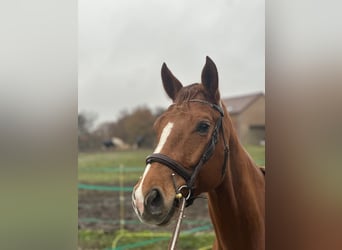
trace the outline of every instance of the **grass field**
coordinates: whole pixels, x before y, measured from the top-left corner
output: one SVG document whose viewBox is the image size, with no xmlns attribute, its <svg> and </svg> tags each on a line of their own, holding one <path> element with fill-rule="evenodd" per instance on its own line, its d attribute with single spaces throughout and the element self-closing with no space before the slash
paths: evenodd
<svg viewBox="0 0 342 250">
<path fill-rule="evenodd" d="M 79 182 L 85 183 L 108 184 L 114 184 L 119 182 L 119 173 L 118 175 L 120 165 L 124 166 L 125 170 L 124 181 L 130 183 L 136 181 L 139 177 L 143 171 L 145 166 L 145 159 L 147 155 L 151 153 L 151 149 L 147 150 L 125 151 L 117 151 L 94 153 L 80 153 L 78 159 L 78 178 Z M 132 172 L 131 171 L 127 168 L 131 168 Z"/>
<path fill-rule="evenodd" d="M 118 151 L 91 153 L 80 153 L 78 157 L 78 176 L 79 184 L 106 185 L 115 186 L 119 185 L 120 170 L 119 166 L 122 165 L 122 173 L 124 177 L 124 187 L 131 187 L 138 179 L 144 170 L 145 166 L 145 158 L 153 150 L 142 150 L 132 151 Z M 155 233 L 149 236 L 149 232 L 143 232 L 144 236 L 142 238 L 141 231 L 130 234 L 133 232 L 126 232 L 125 237 L 120 238 L 116 249 L 166 249 L 168 243 L 170 231 L 164 231 L 159 238 Z M 113 240 L 120 234 L 120 230 L 115 231 L 87 228 L 81 228 L 79 231 L 79 249 L 112 249 Z M 178 245 L 179 249 L 211 249 L 206 247 L 211 246 L 214 238 L 214 234 L 210 224 L 193 225 L 194 231 L 182 232 Z M 265 161 L 265 148 L 258 146 L 246 146 L 246 148 L 258 165 L 264 165 Z M 82 199 L 86 198 L 89 192 L 95 192 L 97 191 L 80 190 L 79 195 L 82 195 Z M 90 218 L 78 218 L 82 220 L 92 219 Z M 87 205 L 91 208 L 91 203 Z M 94 221 L 98 218 L 92 218 Z M 106 191 L 104 193 L 112 193 Z"/>
<path fill-rule="evenodd" d="M 78 157 L 78 180 L 83 183 L 112 184 L 118 183 L 119 179 L 119 166 L 123 165 L 125 169 L 125 182 L 131 183 L 137 180 L 145 168 L 145 157 L 153 151 L 150 149 L 144 149 L 146 150 L 126 151 L 117 151 L 94 153 L 80 153 Z M 246 146 L 247 150 L 258 165 L 265 165 L 265 148 L 260 146 Z"/>
<path fill-rule="evenodd" d="M 152 250 L 158 250 L 167 249 L 170 237 L 170 233 L 162 233 L 159 235 L 148 232 L 141 232 L 135 235 L 127 233 L 127 236 L 122 238 L 120 245 L 115 248 L 112 248 L 113 238 L 115 239 L 116 235 L 109 234 L 104 232 L 100 230 L 96 231 L 90 230 L 81 230 L 79 233 L 79 245 L 81 249 L 99 249 L 110 250 L 114 249 L 118 250 L 127 249 Z M 191 250 L 198 249 L 211 249 L 212 243 L 214 239 L 214 233 L 203 233 L 201 234 L 187 235 L 181 234 L 178 243 L 178 249 L 187 249 Z M 146 234 L 146 236 L 141 236 L 138 234 Z M 117 235 L 120 233 L 118 230 Z"/>
</svg>

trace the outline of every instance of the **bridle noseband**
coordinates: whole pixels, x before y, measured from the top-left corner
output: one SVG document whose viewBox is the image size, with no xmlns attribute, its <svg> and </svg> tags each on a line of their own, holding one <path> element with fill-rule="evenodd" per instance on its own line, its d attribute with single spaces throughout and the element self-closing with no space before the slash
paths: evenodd
<svg viewBox="0 0 342 250">
<path fill-rule="evenodd" d="M 187 200 L 186 207 L 192 204 L 195 198 L 193 194 L 194 187 L 194 183 L 199 172 L 202 167 L 210 158 L 213 154 L 217 143 L 220 130 L 221 132 L 224 144 L 224 159 L 222 167 L 222 179 L 224 175 L 225 175 L 229 149 L 225 138 L 222 123 L 222 119 L 224 116 L 224 112 L 220 106 L 203 100 L 197 99 L 192 99 L 187 102 L 196 102 L 208 105 L 220 113 L 220 115 L 216 122 L 215 126 L 210 139 L 201 157 L 198 162 L 194 168 L 193 172 L 191 174 L 190 170 L 184 167 L 179 163 L 166 155 L 159 153 L 154 153 L 150 155 L 146 158 L 146 164 L 150 164 L 154 162 L 160 163 L 164 165 L 172 170 L 180 176 L 186 181 L 186 185 L 179 187 L 176 191 L 177 194 L 181 192 L 180 188 L 181 189 L 188 189 L 188 194 L 185 195 Z"/>
</svg>

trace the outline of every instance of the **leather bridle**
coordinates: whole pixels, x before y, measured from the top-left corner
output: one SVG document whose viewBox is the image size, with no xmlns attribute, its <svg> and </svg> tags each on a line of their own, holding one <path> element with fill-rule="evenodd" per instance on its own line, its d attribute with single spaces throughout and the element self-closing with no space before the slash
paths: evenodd
<svg viewBox="0 0 342 250">
<path fill-rule="evenodd" d="M 176 161 L 164 154 L 158 153 L 154 153 L 150 155 L 146 158 L 146 164 L 150 164 L 154 162 L 160 163 L 172 170 L 180 176 L 186 181 L 186 185 L 179 187 L 176 191 L 176 193 L 180 193 L 182 189 L 187 189 L 188 193 L 185 195 L 186 199 L 186 206 L 191 205 L 196 197 L 194 195 L 194 183 L 199 172 L 202 167 L 210 158 L 213 154 L 218 140 L 219 133 L 221 132 L 224 144 L 224 159 L 221 173 L 223 178 L 224 174 L 225 175 L 229 150 L 224 134 L 224 130 L 222 124 L 222 120 L 224 116 L 224 112 L 220 106 L 203 100 L 197 99 L 192 99 L 187 102 L 196 102 L 208 105 L 214 109 L 214 110 L 218 111 L 220 115 L 215 124 L 215 126 L 210 139 L 201 157 L 195 167 L 191 168 L 186 168 Z M 191 174 L 190 169 L 194 169 Z"/>
</svg>

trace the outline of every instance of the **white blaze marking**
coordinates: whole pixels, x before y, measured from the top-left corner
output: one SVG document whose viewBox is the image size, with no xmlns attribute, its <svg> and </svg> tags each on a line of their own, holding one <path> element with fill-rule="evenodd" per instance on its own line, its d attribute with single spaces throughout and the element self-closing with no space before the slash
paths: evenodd
<svg viewBox="0 0 342 250">
<path fill-rule="evenodd" d="M 136 200 L 135 199 L 137 209 L 139 210 L 142 215 L 144 208 L 143 202 L 144 200 L 144 196 L 142 192 L 142 185 L 147 174 L 149 170 L 151 165 L 149 164 L 147 164 L 141 180 L 138 187 L 135 192 L 135 196 Z M 160 153 L 167 140 L 167 139 L 170 134 L 174 124 L 171 122 L 169 122 L 164 128 L 163 130 L 158 144 L 154 151 L 154 153 Z"/>
</svg>

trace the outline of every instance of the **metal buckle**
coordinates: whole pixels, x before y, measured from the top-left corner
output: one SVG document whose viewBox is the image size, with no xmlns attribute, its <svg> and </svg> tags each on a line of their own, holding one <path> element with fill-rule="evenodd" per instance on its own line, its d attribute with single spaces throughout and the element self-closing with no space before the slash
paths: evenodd
<svg viewBox="0 0 342 250">
<path fill-rule="evenodd" d="M 185 188 L 188 189 L 188 193 L 186 197 L 185 196 L 185 200 L 189 200 L 189 199 L 191 196 L 191 187 L 190 189 L 187 185 L 183 185 L 179 187 L 176 194 L 176 198 L 180 199 L 181 197 L 182 199 L 183 195 L 181 191 L 181 190 Z"/>
</svg>

